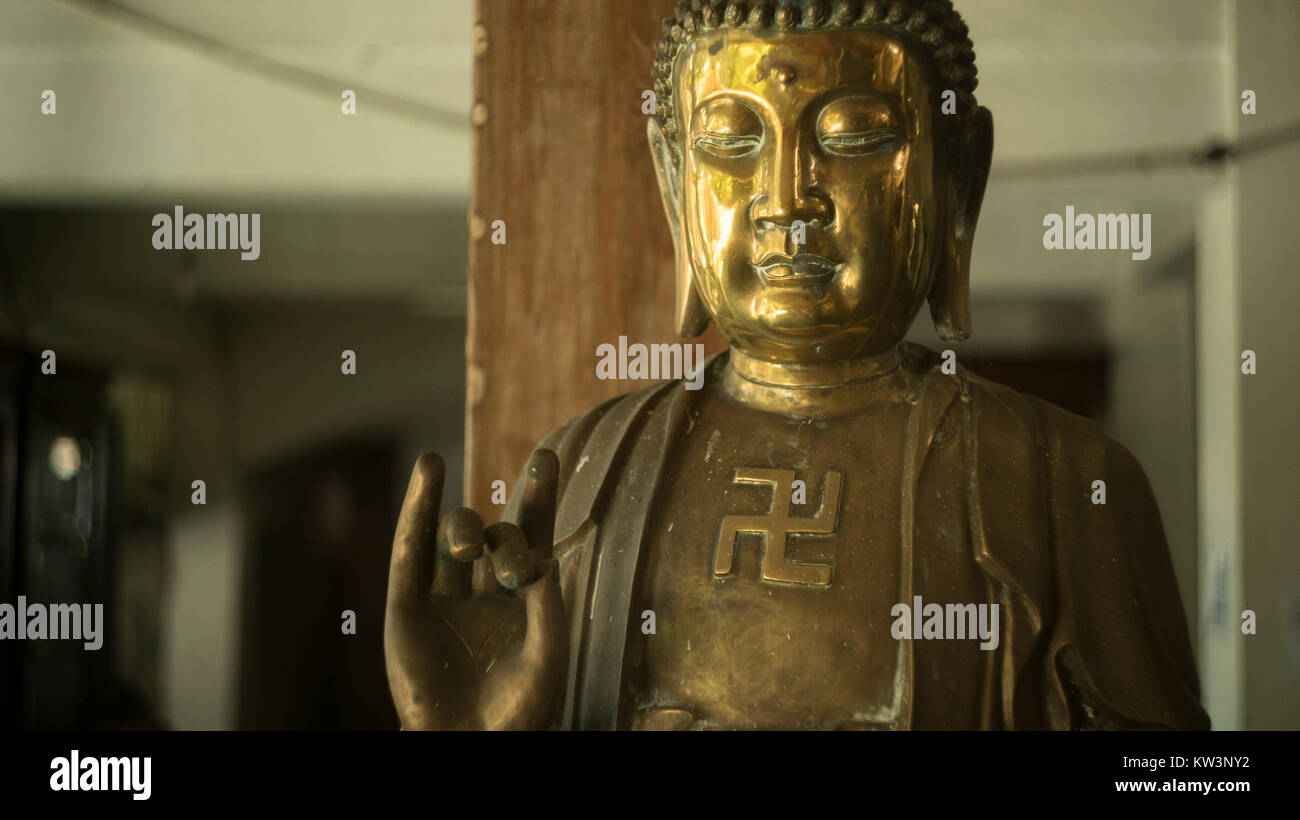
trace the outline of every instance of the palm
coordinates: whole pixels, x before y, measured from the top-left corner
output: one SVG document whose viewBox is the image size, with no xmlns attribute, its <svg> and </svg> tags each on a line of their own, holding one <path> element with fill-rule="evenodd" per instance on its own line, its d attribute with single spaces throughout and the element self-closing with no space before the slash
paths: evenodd
<svg viewBox="0 0 1300 820">
<path fill-rule="evenodd" d="M 417 461 L 395 534 L 385 626 L 385 648 L 390 686 L 403 728 L 544 728 L 554 723 L 563 687 L 563 673 L 567 660 L 567 632 L 554 561 L 551 556 L 557 464 L 553 453 L 537 451 L 526 474 L 520 526 L 501 522 L 485 529 L 474 512 L 462 507 L 445 515 L 433 538 L 444 474 L 441 458 L 428 453 Z M 471 592 L 470 569 L 475 560 L 484 560 L 496 581 Z"/>
</svg>

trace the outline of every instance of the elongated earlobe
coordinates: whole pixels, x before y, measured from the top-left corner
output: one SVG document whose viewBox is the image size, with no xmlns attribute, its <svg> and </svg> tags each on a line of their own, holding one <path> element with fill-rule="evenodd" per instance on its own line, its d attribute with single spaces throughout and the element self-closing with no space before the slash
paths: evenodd
<svg viewBox="0 0 1300 820">
<path fill-rule="evenodd" d="M 966 126 L 959 150 L 950 173 L 953 183 L 949 193 L 952 222 L 928 297 L 932 318 L 937 332 L 944 341 L 961 341 L 969 337 L 972 331 L 970 312 L 970 268 L 974 235 L 990 168 L 993 143 L 993 128 L 991 112 L 979 106 Z"/>
<path fill-rule="evenodd" d="M 961 265 L 956 248 L 946 245 L 928 298 L 932 320 L 937 333 L 943 341 L 958 342 L 969 338 L 972 331 L 969 302 L 969 267 Z"/>
<path fill-rule="evenodd" d="M 681 197 L 675 157 L 670 146 L 657 121 L 650 117 L 647 126 L 647 134 L 665 213 L 669 226 L 674 249 L 674 270 L 676 286 L 675 325 L 679 334 L 686 338 L 693 338 L 702 334 L 709 324 L 710 317 L 695 287 L 691 262 L 681 223 Z"/>
</svg>

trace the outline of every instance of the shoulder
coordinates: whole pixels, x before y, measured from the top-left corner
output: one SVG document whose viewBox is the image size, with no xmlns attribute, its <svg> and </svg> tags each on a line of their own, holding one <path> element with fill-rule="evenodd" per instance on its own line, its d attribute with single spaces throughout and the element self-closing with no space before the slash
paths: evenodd
<svg viewBox="0 0 1300 820">
<path fill-rule="evenodd" d="M 1122 531 L 1129 537 L 1104 539 L 1108 548 L 1164 549 L 1163 529 L 1154 492 L 1140 463 L 1125 446 L 1108 435 L 1099 423 L 998 383 L 967 374 L 975 466 L 985 483 L 986 502 L 1021 510 L 1021 524 L 1040 518 L 1035 509 L 1048 513 L 1040 526 L 1056 530 L 1056 540 L 1061 540 L 1060 529 L 1066 526 L 1080 532 Z"/>
<path fill-rule="evenodd" d="M 545 437 L 538 447 L 552 450 L 559 458 L 561 479 L 580 470 L 579 463 L 585 455 L 589 461 L 597 452 L 618 444 L 630 431 L 639 419 L 676 387 L 675 382 L 660 383 L 610 399 L 588 411 L 570 419 Z"/>
<path fill-rule="evenodd" d="M 1197 680 L 1182 606 L 1155 497 L 1139 461 L 1097 423 L 995 382 L 967 374 L 964 381 L 975 456 L 970 463 L 984 541 L 994 574 L 1009 581 L 1049 630 L 1049 678 L 1068 678 L 1084 713 L 1066 720 L 1071 725 L 1139 727 L 1208 728 L 1208 720 L 1199 705 Z"/>
<path fill-rule="evenodd" d="M 1036 452 L 1049 466 L 1079 473 L 1093 473 L 1100 479 L 1103 473 L 1125 481 L 1146 484 L 1146 476 L 1138 461 L 1124 445 L 1109 436 L 1098 422 L 1076 414 L 1035 396 L 1023 393 L 1003 384 L 963 371 L 981 438 L 997 438 L 998 450 L 1009 447 Z"/>
<path fill-rule="evenodd" d="M 611 479 L 616 479 L 628 464 L 642 465 L 665 442 L 671 439 L 674 428 L 672 424 L 684 403 L 682 398 L 688 394 L 682 380 L 658 383 L 606 401 L 589 411 L 571 419 L 547 436 L 538 446 L 553 451 L 558 461 L 556 537 L 561 539 L 578 530 L 593 514 Z"/>
<path fill-rule="evenodd" d="M 590 461 L 600 452 L 616 446 L 659 408 L 672 401 L 675 397 L 697 395 L 686 378 L 657 382 L 645 387 L 610 399 L 588 411 L 570 419 L 547 436 L 538 446 L 553 450 L 559 458 L 561 477 L 577 472 L 584 455 Z M 727 350 L 715 354 L 705 362 L 706 378 L 714 378 L 725 364 Z"/>
</svg>

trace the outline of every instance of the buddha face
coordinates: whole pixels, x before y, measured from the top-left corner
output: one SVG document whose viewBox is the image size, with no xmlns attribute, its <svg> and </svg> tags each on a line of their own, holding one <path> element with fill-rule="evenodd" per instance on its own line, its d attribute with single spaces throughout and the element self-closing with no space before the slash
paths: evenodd
<svg viewBox="0 0 1300 820">
<path fill-rule="evenodd" d="M 751 355 L 778 362 L 828 362 L 877 354 L 900 342 L 929 290 L 941 255 L 950 252 L 957 201 L 939 139 L 940 93 L 925 54 L 885 32 L 859 29 L 789 32 L 722 29 L 696 36 L 678 57 L 673 78 L 681 162 L 665 170 L 666 153 L 656 151 L 660 175 L 676 174 L 665 196 L 681 253 L 687 253 L 697 293 L 732 344 Z"/>
</svg>

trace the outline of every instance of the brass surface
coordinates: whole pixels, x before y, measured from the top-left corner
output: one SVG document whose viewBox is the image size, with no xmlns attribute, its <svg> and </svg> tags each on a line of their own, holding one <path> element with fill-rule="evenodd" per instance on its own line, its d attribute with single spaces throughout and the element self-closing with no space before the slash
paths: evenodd
<svg viewBox="0 0 1300 820">
<path fill-rule="evenodd" d="M 682 380 L 631 393 L 573 420 L 547 438 L 524 469 L 503 523 L 486 528 L 472 510 L 453 510 L 437 522 L 444 465 L 430 453 L 417 463 L 395 536 L 385 633 L 388 676 L 403 728 L 1205 728 L 1190 647 L 1158 511 L 1140 466 L 1093 423 L 958 370 L 944 373 L 934 353 L 901 341 L 924 301 L 945 339 L 969 334 L 968 283 L 973 233 L 990 164 L 993 120 L 985 108 L 943 114 L 944 73 L 923 39 L 855 18 L 819 27 L 712 23 L 678 38 L 671 65 L 671 118 L 649 120 L 649 141 L 677 254 L 678 326 L 689 337 L 716 320 L 732 347 L 708 362 L 703 390 L 687 391 Z M 896 604 L 998 605 L 997 645 L 894 636 Z M 1096 479 L 1108 482 L 1110 505 L 1088 501 Z"/>
</svg>

